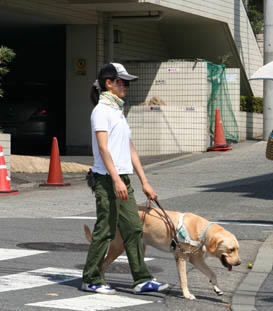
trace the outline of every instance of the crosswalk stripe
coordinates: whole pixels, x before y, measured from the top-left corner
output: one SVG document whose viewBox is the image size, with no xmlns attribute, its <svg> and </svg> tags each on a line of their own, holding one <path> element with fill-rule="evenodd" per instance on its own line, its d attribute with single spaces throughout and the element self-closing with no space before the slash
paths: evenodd
<svg viewBox="0 0 273 311">
<path fill-rule="evenodd" d="M 63 309 L 77 311 L 90 311 L 90 310 L 94 311 L 116 309 L 114 308 L 130 307 L 138 305 L 153 303 L 153 301 L 143 300 L 134 298 L 130 298 L 125 296 L 113 295 L 106 296 L 102 294 L 90 294 L 74 298 L 62 299 L 31 303 L 27 304 L 28 306 L 43 307 L 50 308 Z"/>
<path fill-rule="evenodd" d="M 98 217 L 90 216 L 63 216 L 61 217 L 53 217 L 53 219 L 73 219 L 77 220 L 75 219 L 82 220 L 96 220 L 97 218 Z"/>
<path fill-rule="evenodd" d="M 20 273 L 2 276 L 0 278 L 0 292 L 4 292 L 17 290 L 26 289 L 59 283 L 65 282 L 80 278 L 82 275 L 82 270 L 74 270 L 59 268 L 48 267 L 46 268 L 28 271 Z"/>
<path fill-rule="evenodd" d="M 220 224 L 235 225 L 246 226 L 250 226 L 267 227 L 273 227 L 273 225 L 271 224 L 262 223 L 248 222 L 250 223 L 243 222 L 237 221 L 239 222 L 223 221 L 220 221 L 216 222 L 212 222 L 215 223 Z"/>
<path fill-rule="evenodd" d="M 47 251 L 28 250 L 20 249 L 12 249 L 0 248 L 0 261 L 6 260 L 23 257 L 34 255 L 42 254 L 43 253 L 47 253 Z"/>
<path fill-rule="evenodd" d="M 128 263 L 128 257 L 126 256 L 120 256 L 114 261 L 117 262 L 124 263 Z M 146 261 L 150 261 L 154 260 L 154 258 L 146 257 L 144 259 L 145 263 Z"/>
</svg>

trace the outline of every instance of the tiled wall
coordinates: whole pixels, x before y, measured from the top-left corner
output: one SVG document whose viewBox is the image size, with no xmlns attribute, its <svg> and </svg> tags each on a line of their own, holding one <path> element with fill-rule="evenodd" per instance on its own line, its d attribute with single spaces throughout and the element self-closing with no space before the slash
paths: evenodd
<svg viewBox="0 0 273 311">
<path fill-rule="evenodd" d="M 166 0 L 163 4 L 167 7 L 184 12 L 220 21 L 227 24 L 232 35 L 235 43 L 247 76 L 249 77 L 263 65 L 263 58 L 261 53 L 255 36 L 253 32 L 242 0 L 208 0 L 204 1 L 196 0 Z M 250 83 L 255 96 L 262 96 L 263 92 L 263 85 L 261 81 L 253 80 Z M 152 0 L 145 0 L 145 2 L 155 2 Z"/>
<path fill-rule="evenodd" d="M 152 155 L 206 151 L 208 141 L 207 122 L 207 67 L 206 63 L 200 62 L 197 63 L 184 61 L 170 61 L 159 63 L 132 63 L 126 64 L 128 71 L 140 77 L 137 81 L 131 83 L 130 90 L 127 100 L 127 105 L 125 111 L 129 125 L 132 131 L 132 138 L 140 155 Z"/>
</svg>

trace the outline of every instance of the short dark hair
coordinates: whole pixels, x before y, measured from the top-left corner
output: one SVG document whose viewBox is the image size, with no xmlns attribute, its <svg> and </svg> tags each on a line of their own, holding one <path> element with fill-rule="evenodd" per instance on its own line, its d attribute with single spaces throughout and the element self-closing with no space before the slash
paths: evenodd
<svg viewBox="0 0 273 311">
<path fill-rule="evenodd" d="M 118 74 L 116 68 L 111 64 L 105 64 L 101 69 L 98 75 L 98 80 L 100 87 L 102 91 L 106 91 L 105 83 L 107 79 L 111 79 L 109 80 L 113 81 L 117 79 L 118 79 Z"/>
<path fill-rule="evenodd" d="M 118 74 L 116 68 L 111 64 L 105 64 L 101 69 L 99 72 L 98 77 L 98 81 L 101 91 L 107 91 L 107 89 L 105 85 L 106 80 L 108 79 L 112 81 L 118 79 Z M 99 92 L 97 88 L 93 85 L 91 88 L 90 97 L 93 104 L 95 106 L 97 105 L 99 98 Z"/>
</svg>

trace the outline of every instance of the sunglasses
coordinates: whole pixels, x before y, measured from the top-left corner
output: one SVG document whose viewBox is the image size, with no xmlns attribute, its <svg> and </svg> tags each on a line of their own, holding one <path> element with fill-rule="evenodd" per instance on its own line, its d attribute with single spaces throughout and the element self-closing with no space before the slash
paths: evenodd
<svg viewBox="0 0 273 311">
<path fill-rule="evenodd" d="M 130 81 L 126 80 L 120 78 L 116 80 L 118 85 L 121 87 L 129 87 L 129 82 Z"/>
</svg>

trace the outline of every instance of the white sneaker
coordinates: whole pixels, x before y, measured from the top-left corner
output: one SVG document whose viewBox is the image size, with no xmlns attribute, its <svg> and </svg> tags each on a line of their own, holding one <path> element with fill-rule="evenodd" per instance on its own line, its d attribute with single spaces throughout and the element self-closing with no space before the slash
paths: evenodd
<svg viewBox="0 0 273 311">
<path fill-rule="evenodd" d="M 108 295 L 112 295 L 116 294 L 116 290 L 112 288 L 108 285 L 94 285 L 83 282 L 82 283 L 81 289 L 85 291 L 96 293 L 104 294 Z"/>
<path fill-rule="evenodd" d="M 166 283 L 160 283 L 153 279 L 154 280 L 147 281 L 139 284 L 134 287 L 134 291 L 136 294 L 140 294 L 144 292 L 160 292 L 168 288 L 170 286 Z"/>
</svg>

